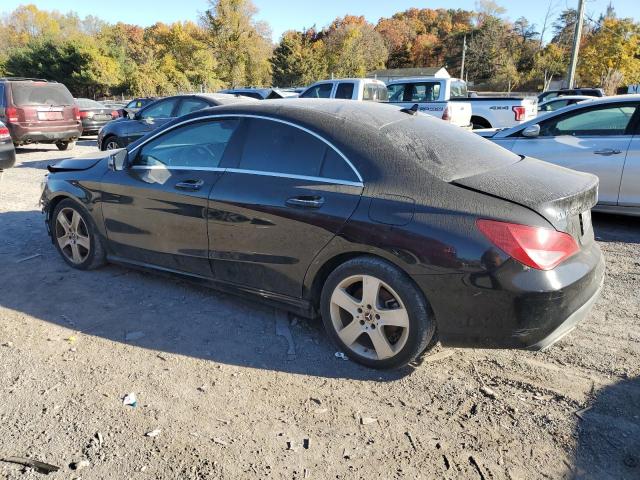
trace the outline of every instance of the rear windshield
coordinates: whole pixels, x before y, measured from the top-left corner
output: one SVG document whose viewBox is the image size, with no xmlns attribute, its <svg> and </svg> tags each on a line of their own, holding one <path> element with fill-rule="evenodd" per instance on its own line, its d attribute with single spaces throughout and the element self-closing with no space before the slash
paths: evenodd
<svg viewBox="0 0 640 480">
<path fill-rule="evenodd" d="M 55 83 L 25 82 L 14 82 L 12 85 L 12 93 L 13 101 L 16 106 L 44 105 L 65 106 L 74 104 L 74 99 L 68 90 L 63 84 Z"/>
<path fill-rule="evenodd" d="M 91 109 L 98 109 L 105 108 L 105 105 L 102 104 L 96 101 L 89 99 L 76 99 L 76 103 L 80 108 Z"/>
</svg>

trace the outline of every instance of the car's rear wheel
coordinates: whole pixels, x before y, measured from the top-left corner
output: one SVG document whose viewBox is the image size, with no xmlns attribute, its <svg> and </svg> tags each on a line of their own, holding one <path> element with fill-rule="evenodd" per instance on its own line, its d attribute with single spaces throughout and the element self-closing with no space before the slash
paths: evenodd
<svg viewBox="0 0 640 480">
<path fill-rule="evenodd" d="M 75 142 L 71 141 L 58 141 L 60 142 L 56 142 L 56 145 L 59 150 L 62 151 L 72 150 L 75 146 Z"/>
<path fill-rule="evenodd" d="M 360 257 L 344 263 L 330 274 L 322 291 L 321 306 L 323 321 L 329 334 L 342 350 L 352 359 L 370 367 L 384 369 L 401 367 L 415 360 L 426 348 L 435 333 L 435 324 L 432 313 L 423 294 L 406 274 L 386 261 L 371 257 Z"/>
<path fill-rule="evenodd" d="M 105 263 L 105 252 L 89 214 L 73 200 L 63 200 L 56 207 L 51 217 L 51 230 L 56 248 L 65 261 L 74 268 L 85 270 L 97 268 Z"/>
<path fill-rule="evenodd" d="M 110 136 L 105 139 L 103 143 L 103 150 L 113 150 L 118 149 L 126 147 L 125 146 L 121 140 L 117 137 L 113 136 Z"/>
</svg>

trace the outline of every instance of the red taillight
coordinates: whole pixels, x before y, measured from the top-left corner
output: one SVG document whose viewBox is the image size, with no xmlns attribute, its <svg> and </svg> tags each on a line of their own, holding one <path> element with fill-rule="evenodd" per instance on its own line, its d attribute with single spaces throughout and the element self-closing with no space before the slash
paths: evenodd
<svg viewBox="0 0 640 480">
<path fill-rule="evenodd" d="M 79 118 L 81 119 L 88 118 L 89 116 L 89 112 L 85 111 L 80 111 L 79 114 Z"/>
<path fill-rule="evenodd" d="M 514 113 L 515 117 L 515 121 L 520 121 L 524 120 L 526 113 L 526 107 L 522 106 L 513 106 L 512 109 Z"/>
<path fill-rule="evenodd" d="M 74 116 L 76 121 L 79 121 L 81 118 L 81 114 L 79 108 L 80 107 L 75 106 L 74 109 Z"/>
<path fill-rule="evenodd" d="M 5 110 L 5 116 L 8 123 L 14 123 L 18 122 L 18 112 L 17 108 L 13 107 L 7 107 Z"/>
<path fill-rule="evenodd" d="M 6 139 L 10 138 L 10 134 L 9 130 L 6 126 L 2 126 L 1 128 L 0 126 L 0 140 L 6 140 Z"/>
<path fill-rule="evenodd" d="M 530 267 L 541 270 L 550 270 L 580 250 L 576 241 L 568 234 L 551 229 L 489 220 L 479 219 L 477 223 L 478 229 L 496 246 L 516 260 Z"/>
<path fill-rule="evenodd" d="M 112 119 L 115 119 L 119 118 L 119 112 L 115 110 L 111 112 L 111 115 Z"/>
<path fill-rule="evenodd" d="M 448 105 L 445 108 L 445 109 L 442 116 L 442 120 L 447 121 L 451 121 L 450 109 Z"/>
</svg>

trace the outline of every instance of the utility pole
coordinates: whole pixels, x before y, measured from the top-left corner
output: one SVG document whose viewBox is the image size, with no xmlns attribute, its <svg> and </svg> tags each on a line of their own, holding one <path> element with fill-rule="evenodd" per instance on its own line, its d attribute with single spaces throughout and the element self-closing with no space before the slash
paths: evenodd
<svg viewBox="0 0 640 480">
<path fill-rule="evenodd" d="M 460 79 L 464 80 L 465 61 L 466 55 L 467 44 L 466 43 L 466 35 L 465 33 L 463 40 L 463 44 L 462 57 L 461 66 Z"/>
<path fill-rule="evenodd" d="M 580 44 L 582 33 L 584 13 L 585 4 L 585 0 L 579 0 L 578 14 L 576 22 L 573 45 L 567 80 L 567 88 L 573 88 L 575 81 L 575 75 L 578 59 Z"/>
</svg>

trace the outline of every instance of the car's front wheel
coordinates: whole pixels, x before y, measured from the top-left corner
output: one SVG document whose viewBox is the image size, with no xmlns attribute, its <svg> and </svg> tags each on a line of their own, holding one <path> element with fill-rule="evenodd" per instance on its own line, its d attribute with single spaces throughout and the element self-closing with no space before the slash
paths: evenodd
<svg viewBox="0 0 640 480">
<path fill-rule="evenodd" d="M 359 257 L 342 264 L 329 275 L 322 291 L 321 300 L 321 311 L 325 327 L 332 338 L 351 359 L 370 367 L 384 369 L 397 368 L 412 362 L 426 349 L 434 335 L 435 323 L 431 310 L 423 294 L 406 274 L 390 263 L 374 257 Z"/>
<path fill-rule="evenodd" d="M 73 200 L 67 199 L 60 202 L 53 211 L 50 226 L 56 248 L 65 261 L 74 268 L 82 270 L 88 270 L 96 268 L 105 263 L 105 251 L 89 214 Z"/>
</svg>

